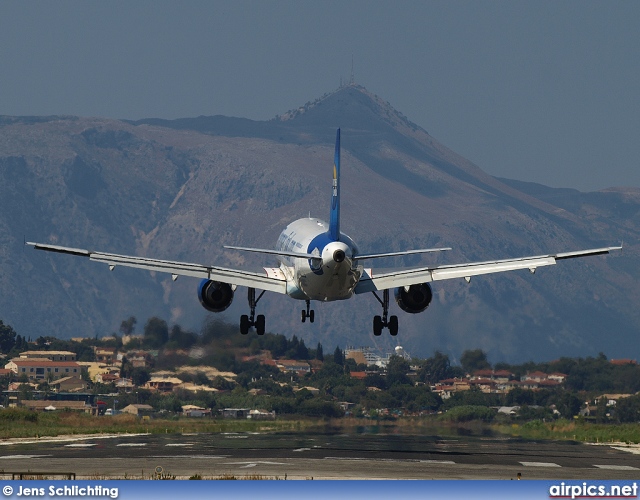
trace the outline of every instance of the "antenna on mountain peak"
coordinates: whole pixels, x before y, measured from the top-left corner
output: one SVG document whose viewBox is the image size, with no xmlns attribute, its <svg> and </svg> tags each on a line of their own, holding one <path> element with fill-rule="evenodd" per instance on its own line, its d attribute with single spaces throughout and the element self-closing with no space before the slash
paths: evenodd
<svg viewBox="0 0 640 500">
<path fill-rule="evenodd" d="M 354 70 L 354 58 L 352 53 L 352 59 L 351 72 L 349 84 L 350 86 L 354 86 L 355 85 Z"/>
</svg>

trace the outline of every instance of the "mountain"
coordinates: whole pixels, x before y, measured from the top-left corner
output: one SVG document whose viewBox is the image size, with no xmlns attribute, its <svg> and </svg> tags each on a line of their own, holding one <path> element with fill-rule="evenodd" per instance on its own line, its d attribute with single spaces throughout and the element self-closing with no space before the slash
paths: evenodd
<svg viewBox="0 0 640 500">
<path fill-rule="evenodd" d="M 316 324 L 300 323 L 301 302 L 266 293 L 257 310 L 267 315 L 267 330 L 303 338 L 310 347 L 321 341 L 327 351 L 337 346 L 375 346 L 386 352 L 400 343 L 412 355 L 426 357 L 438 348 L 456 360 L 464 349 L 484 348 L 491 361 L 547 360 L 563 356 L 588 356 L 603 352 L 612 357 L 640 357 L 633 336 L 640 326 L 639 287 L 640 188 L 610 188 L 590 194 L 493 177 L 447 148 L 384 101 L 360 86 L 347 86 L 266 122 L 218 116 L 174 120 L 146 119 L 137 122 L 65 116 L 0 118 L 0 317 L 25 336 L 55 335 L 61 337 L 108 335 L 118 330 L 121 321 L 134 314 L 141 324 L 154 314 L 195 330 L 212 315 L 201 308 L 196 295 L 197 280 L 156 275 L 140 270 L 108 267 L 75 257 L 37 252 L 23 246 L 24 238 L 75 247 L 224 266 L 273 266 L 273 259 L 222 250 L 223 245 L 272 247 L 286 223 L 309 214 L 327 219 L 335 129 L 342 128 L 342 230 L 357 241 L 361 251 L 372 252 L 450 245 L 454 250 L 440 255 L 414 256 L 375 262 L 383 267 L 505 258 L 612 245 L 624 240 L 625 250 L 609 256 L 577 259 L 531 273 L 517 272 L 434 284 L 434 301 L 424 314 L 409 315 L 392 306 L 400 321 L 399 337 L 373 337 L 370 324 L 380 308 L 373 296 L 360 296 L 342 303 L 315 304 Z M 218 316 L 234 323 L 248 310 L 245 290 L 240 288 L 229 310 Z"/>
</svg>

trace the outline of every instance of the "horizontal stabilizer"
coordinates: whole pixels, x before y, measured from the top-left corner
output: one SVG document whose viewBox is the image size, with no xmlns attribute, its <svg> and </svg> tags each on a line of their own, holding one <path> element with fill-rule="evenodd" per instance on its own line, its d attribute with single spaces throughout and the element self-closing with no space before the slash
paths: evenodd
<svg viewBox="0 0 640 500">
<path fill-rule="evenodd" d="M 409 255 L 445 251 L 451 250 L 450 246 L 444 248 L 422 249 L 387 253 L 373 254 L 358 255 L 354 257 L 354 260 L 374 259 L 377 258 L 389 257 Z"/>
<path fill-rule="evenodd" d="M 321 259 L 320 255 L 307 254 L 307 253 L 290 252 L 274 250 L 244 247 L 228 246 L 224 246 L 225 249 L 244 251 L 280 256 L 284 256 L 296 258 L 311 259 Z"/>
</svg>

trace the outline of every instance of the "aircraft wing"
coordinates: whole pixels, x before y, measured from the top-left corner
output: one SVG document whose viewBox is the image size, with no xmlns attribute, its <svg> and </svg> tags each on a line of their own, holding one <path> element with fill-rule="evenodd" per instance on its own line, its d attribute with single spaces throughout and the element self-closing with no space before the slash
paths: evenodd
<svg viewBox="0 0 640 500">
<path fill-rule="evenodd" d="M 264 273 L 260 273 L 189 263 L 162 260 L 90 251 L 82 249 L 30 242 L 25 243 L 34 247 L 35 249 L 86 257 L 93 261 L 102 262 L 109 265 L 111 271 L 117 266 L 124 266 L 145 269 L 152 271 L 170 273 L 174 281 L 179 276 L 187 276 L 224 282 L 229 284 L 259 289 L 279 293 L 286 294 L 286 278 L 279 269 L 265 269 Z"/>
<path fill-rule="evenodd" d="M 558 260 L 588 256 L 607 254 L 612 250 L 619 250 L 621 247 L 609 247 L 539 256 L 452 265 L 446 265 L 431 267 L 409 268 L 376 274 L 370 269 L 366 269 L 355 290 L 356 294 L 364 293 L 398 287 L 406 287 L 416 284 L 458 278 L 463 278 L 468 281 L 474 276 L 523 269 L 528 269 L 533 273 L 539 267 L 555 265 Z"/>
</svg>

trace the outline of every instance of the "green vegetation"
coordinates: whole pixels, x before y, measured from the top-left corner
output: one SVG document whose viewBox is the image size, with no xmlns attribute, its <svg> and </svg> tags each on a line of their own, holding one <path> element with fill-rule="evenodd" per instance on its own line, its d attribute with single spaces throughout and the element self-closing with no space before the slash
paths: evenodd
<svg viewBox="0 0 640 500">
<path fill-rule="evenodd" d="M 461 357 L 462 366 L 452 366 L 447 355 L 437 351 L 429 359 L 408 359 L 391 355 L 385 368 L 355 364 L 338 345 L 331 352 L 320 344 L 310 349 L 302 339 L 275 334 L 241 336 L 236 326 L 217 321 L 207 323 L 199 334 L 151 317 L 144 325 L 142 336 L 130 338 L 137 326 L 137 318 L 131 317 L 121 323 L 119 334 L 76 342 L 47 337 L 28 340 L 0 321 L 0 341 L 5 363 L 27 349 L 75 351 L 79 361 L 95 361 L 94 347 L 114 347 L 124 354 L 120 368 L 120 375 L 131 379 L 137 388 L 130 392 L 119 392 L 113 384 L 91 384 L 89 390 L 110 407 L 123 408 L 132 403 L 150 404 L 156 412 L 151 420 L 144 421 L 132 416 L 94 417 L 63 412 L 36 413 L 17 408 L 0 410 L 0 438 L 82 433 L 146 432 L 218 432 L 222 431 L 304 429 L 312 422 L 339 421 L 346 426 L 365 421 L 386 422 L 405 430 L 414 429 L 422 422 L 431 427 L 469 425 L 476 422 L 500 432 L 538 439 L 545 438 L 639 442 L 640 425 L 640 366 L 633 363 L 613 364 L 603 355 L 578 359 L 562 358 L 553 362 L 491 365 L 483 351 L 478 349 L 465 351 Z M 516 379 L 529 372 L 564 373 L 567 378 L 562 385 L 534 389 L 516 387 L 507 392 L 489 392 L 473 387 L 454 392 L 444 400 L 431 386 L 442 380 L 464 377 L 466 373 L 485 369 L 506 370 Z M 276 412 L 279 420 L 266 422 L 184 418 L 179 415 L 185 403 L 212 410 L 214 417 L 223 408 L 257 409 Z M 179 389 L 166 394 L 141 387 L 158 370 L 175 371 L 178 367 L 180 380 L 220 391 L 202 390 L 195 392 Z M 309 362 L 314 368 L 308 373 L 284 372 L 264 359 L 291 359 Z M 42 382 L 36 390 L 24 383 L 18 390 L 18 398 L 23 400 L 51 395 L 50 383 Z M 0 379 L 0 386 L 5 390 L 10 382 L 27 382 L 12 374 Z M 604 394 L 625 393 L 614 405 Z M 146 367 L 134 363 L 141 350 L 146 359 Z M 518 407 L 509 414 L 496 412 L 502 406 Z M 235 378 L 220 376 L 219 372 L 234 372 Z M 218 372 L 207 371 L 213 366 Z"/>
<path fill-rule="evenodd" d="M 123 414 L 112 417 L 95 417 L 87 414 L 75 412 L 35 412 L 17 408 L 0 411 L 0 439 L 25 438 L 40 438 L 49 436 L 72 435 L 129 433 L 133 434 L 142 433 L 160 434 L 189 433 L 254 432 L 300 431 L 312 425 L 312 421 L 298 420 L 258 421 L 246 420 L 225 420 L 178 418 L 156 419 L 143 420 L 133 415 Z"/>
<path fill-rule="evenodd" d="M 640 424 L 619 424 L 615 425 L 590 423 L 580 419 L 571 421 L 564 419 L 551 422 L 545 422 L 538 420 L 529 421 L 522 424 L 496 425 L 492 427 L 495 431 L 509 435 L 522 437 L 528 439 L 556 439 L 596 443 L 631 443 L 636 444 L 640 443 Z"/>
<path fill-rule="evenodd" d="M 464 405 L 462 406 L 457 406 L 442 415 L 443 420 L 454 422 L 483 421 L 488 422 L 494 420 L 496 413 L 491 409 L 484 406 Z"/>
</svg>

